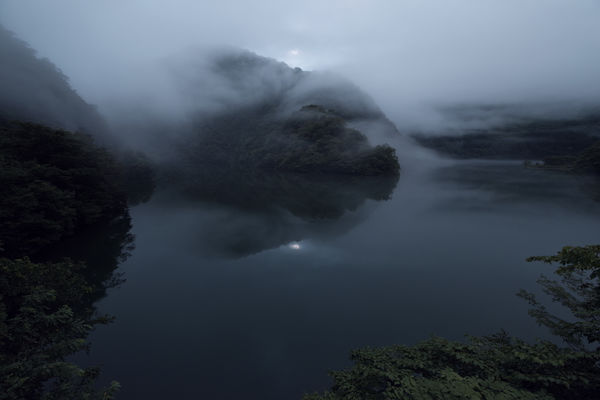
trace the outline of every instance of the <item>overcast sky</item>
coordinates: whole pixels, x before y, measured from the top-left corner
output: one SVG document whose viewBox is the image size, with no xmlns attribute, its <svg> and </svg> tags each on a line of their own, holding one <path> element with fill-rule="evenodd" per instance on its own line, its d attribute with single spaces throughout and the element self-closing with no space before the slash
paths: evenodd
<svg viewBox="0 0 600 400">
<path fill-rule="evenodd" d="M 90 102 L 101 104 L 117 92 L 136 87 L 130 82 L 141 82 L 145 70 L 160 60 L 198 45 L 234 45 L 307 69 L 328 69 L 337 71 L 353 80 L 370 93 L 390 115 L 399 116 L 416 105 L 449 102 L 595 101 L 600 99 L 600 0 L 441 0 L 437 1 L 365 0 L 254 0 L 197 1 L 193 0 L 111 0 L 93 1 L 71 0 L 0 0 L 0 22 L 61 68 L 76 89 Z"/>
</svg>

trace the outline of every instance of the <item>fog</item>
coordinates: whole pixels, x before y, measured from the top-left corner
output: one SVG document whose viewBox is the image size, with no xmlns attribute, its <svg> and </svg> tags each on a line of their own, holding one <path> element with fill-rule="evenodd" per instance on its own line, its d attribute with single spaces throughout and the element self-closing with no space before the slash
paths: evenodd
<svg viewBox="0 0 600 400">
<path fill-rule="evenodd" d="M 66 77 L 49 60 L 37 58 L 34 51 L 8 31 L 0 25 L 0 53 L 2 57 L 0 61 L 0 80 L 2 84 L 0 92 L 0 119 L 5 118 L 33 121 L 71 130 L 83 130 L 100 135 L 105 131 L 104 122 L 95 109 L 84 101 L 69 85 Z"/>
<path fill-rule="evenodd" d="M 324 2 L 309 0 L 300 2 L 280 1 L 224 1 L 212 3 L 181 0 L 167 2 L 154 0 L 85 2 L 71 0 L 35 1 L 4 0 L 0 5 L 0 23 L 31 45 L 41 57 L 47 57 L 59 67 L 86 101 L 98 105 L 101 112 L 110 113 L 124 99 L 136 99 L 140 102 L 177 105 L 164 74 L 170 61 L 201 48 L 225 45 L 249 50 L 303 69 L 330 70 L 345 76 L 367 92 L 398 126 L 405 129 L 432 129 L 443 125 L 445 115 L 431 111 L 457 104 L 506 104 L 527 105 L 552 104 L 552 108 L 579 110 L 596 104 L 600 99 L 600 2 L 593 0 L 495 1 L 385 1 L 341 0 Z"/>
</svg>

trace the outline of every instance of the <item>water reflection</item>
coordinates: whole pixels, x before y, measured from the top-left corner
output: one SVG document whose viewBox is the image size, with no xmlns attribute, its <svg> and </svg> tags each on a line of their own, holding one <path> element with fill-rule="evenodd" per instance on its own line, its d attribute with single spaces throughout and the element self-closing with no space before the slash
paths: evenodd
<svg viewBox="0 0 600 400">
<path fill-rule="evenodd" d="M 444 207 L 466 210 L 479 210 L 498 209 L 498 207 L 533 204 L 566 208 L 574 210 L 581 209 L 591 210 L 599 208 L 597 202 L 600 198 L 600 182 L 592 176 L 581 176 L 563 172 L 537 169 L 524 167 L 522 163 L 517 162 L 469 161 L 455 164 L 436 170 L 433 174 L 433 180 L 444 187 L 460 190 L 461 195 L 456 197 L 453 202 L 445 202 Z"/>
<path fill-rule="evenodd" d="M 82 272 L 87 282 L 95 289 L 91 299 L 92 303 L 106 296 L 107 289 L 117 286 L 125 281 L 122 273 L 117 272 L 117 268 L 130 256 L 134 246 L 134 236 L 130 231 L 132 227 L 130 215 L 126 212 L 118 218 L 92 226 L 72 237 L 65 239 L 54 245 L 51 249 L 39 255 L 43 260 L 56 261 L 66 258 L 85 263 L 86 267 Z"/>
<path fill-rule="evenodd" d="M 298 250 L 302 248 L 301 241 L 309 238 L 338 235 L 349 230 L 365 218 L 367 200 L 381 201 L 389 199 L 398 181 L 397 177 L 390 178 L 374 177 L 357 177 L 333 175 L 285 174 L 252 172 L 206 171 L 190 176 L 169 178 L 168 188 L 152 203 L 169 209 L 168 213 L 185 208 L 187 218 L 195 218 L 198 230 L 194 240 L 194 247 L 201 247 L 204 253 L 228 257 L 241 257 L 288 244 L 291 249 Z M 190 208 L 196 211 L 190 214 Z"/>
<path fill-rule="evenodd" d="M 545 265 L 527 265 L 523 259 L 534 254 L 552 254 L 559 246 L 593 243 L 597 236 L 600 212 L 584 212 L 585 199 L 568 198 L 558 207 L 550 194 L 539 196 L 527 186 L 537 187 L 542 176 L 558 177 L 545 171 L 523 171 L 520 165 L 473 165 L 466 162 L 446 166 L 440 171 L 408 167 L 390 201 L 373 201 L 388 198 L 395 183 L 369 188 L 369 179 L 322 178 L 305 176 L 271 177 L 249 174 L 237 180 L 218 174 L 191 179 L 181 177 L 160 188 L 150 202 L 132 209 L 137 251 L 126 263 L 128 283 L 101 301 L 102 311 L 117 316 L 119 322 L 94 334 L 91 361 L 104 366 L 104 374 L 123 383 L 122 398 L 246 398 L 276 399 L 295 398 L 330 386 L 326 371 L 344 368 L 350 349 L 371 345 L 412 344 L 434 334 L 461 341 L 466 333 L 476 335 L 490 334 L 503 328 L 530 341 L 544 333 L 527 314 L 528 305 L 513 294 L 521 287 L 531 289 Z M 559 196 L 572 189 L 557 180 L 540 185 Z M 532 179 L 521 183 L 519 172 Z M 231 386 L 232 375 L 240 382 Z M 177 183 L 179 189 L 166 190 Z"/>
</svg>

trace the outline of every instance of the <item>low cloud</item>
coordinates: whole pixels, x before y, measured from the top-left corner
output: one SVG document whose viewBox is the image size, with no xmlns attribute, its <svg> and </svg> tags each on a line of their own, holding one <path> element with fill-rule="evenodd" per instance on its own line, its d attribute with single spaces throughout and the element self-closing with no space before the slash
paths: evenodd
<svg viewBox="0 0 600 400">
<path fill-rule="evenodd" d="M 600 100 L 600 3 L 594 0 L 569 1 L 565 0 L 487 1 L 429 1 L 338 0 L 325 3 L 312 0 L 300 2 L 267 0 L 251 2 L 229 0 L 213 3 L 184 0 L 169 2 L 155 0 L 109 1 L 92 3 L 67 0 L 28 2 L 5 0 L 0 6 L 0 22 L 32 45 L 42 57 L 48 57 L 70 77 L 72 86 L 90 102 L 109 112 L 120 104 L 119 100 L 137 95 L 139 99 L 154 99 L 148 92 L 160 91 L 162 100 L 176 110 L 180 105 L 172 93 L 169 79 L 160 74 L 164 61 L 193 47 L 231 45 L 281 60 L 304 69 L 332 70 L 347 77 L 370 94 L 401 129 L 436 129 L 445 123 L 445 117 L 434 110 L 456 104 L 597 104 Z"/>
</svg>

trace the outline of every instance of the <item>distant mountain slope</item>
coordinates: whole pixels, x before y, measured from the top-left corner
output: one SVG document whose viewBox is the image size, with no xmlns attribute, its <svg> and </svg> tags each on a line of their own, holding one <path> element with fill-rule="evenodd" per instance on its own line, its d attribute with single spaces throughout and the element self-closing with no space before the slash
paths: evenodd
<svg viewBox="0 0 600 400">
<path fill-rule="evenodd" d="M 243 107 L 260 105 L 273 111 L 288 114 L 307 104 L 318 104 L 335 111 L 346 119 L 387 119 L 372 98 L 351 82 L 335 74 L 324 72 L 304 71 L 298 68 L 291 68 L 287 64 L 240 49 L 227 48 L 202 51 L 171 63 L 170 67 L 175 87 L 192 113 L 206 111 L 210 113 Z M 395 127 L 390 123 L 390 133 L 397 133 Z"/>
<path fill-rule="evenodd" d="M 394 149 L 386 145 L 373 146 L 369 140 L 373 137 L 379 139 L 398 135 L 398 131 L 371 98 L 350 82 L 332 74 L 323 74 L 293 69 L 282 63 L 244 51 L 230 51 L 213 54 L 196 62 L 192 60 L 176 71 L 176 84 L 189 106 L 189 124 L 184 128 L 188 134 L 182 136 L 175 152 L 177 161 L 181 162 L 181 156 L 193 167 L 200 165 L 233 168 L 257 168 L 283 171 L 340 173 L 358 175 L 398 175 L 399 167 Z M 360 125 L 361 132 L 353 128 Z"/>
<path fill-rule="evenodd" d="M 49 60 L 36 57 L 34 50 L 0 25 L 0 119 L 25 121 L 39 123 L 56 128 L 93 133 L 100 135 L 105 131 L 105 122 L 95 108 L 86 102 L 70 87 L 67 77 Z"/>
<path fill-rule="evenodd" d="M 469 130 L 464 131 L 459 134 L 419 135 L 413 135 L 419 144 L 451 157 L 465 159 L 471 158 L 492 159 L 533 159 L 540 160 L 549 157 L 575 156 L 600 140 L 600 114 L 591 114 L 583 116 L 561 119 L 539 119 L 517 122 L 512 122 L 496 128 Z"/>
</svg>

